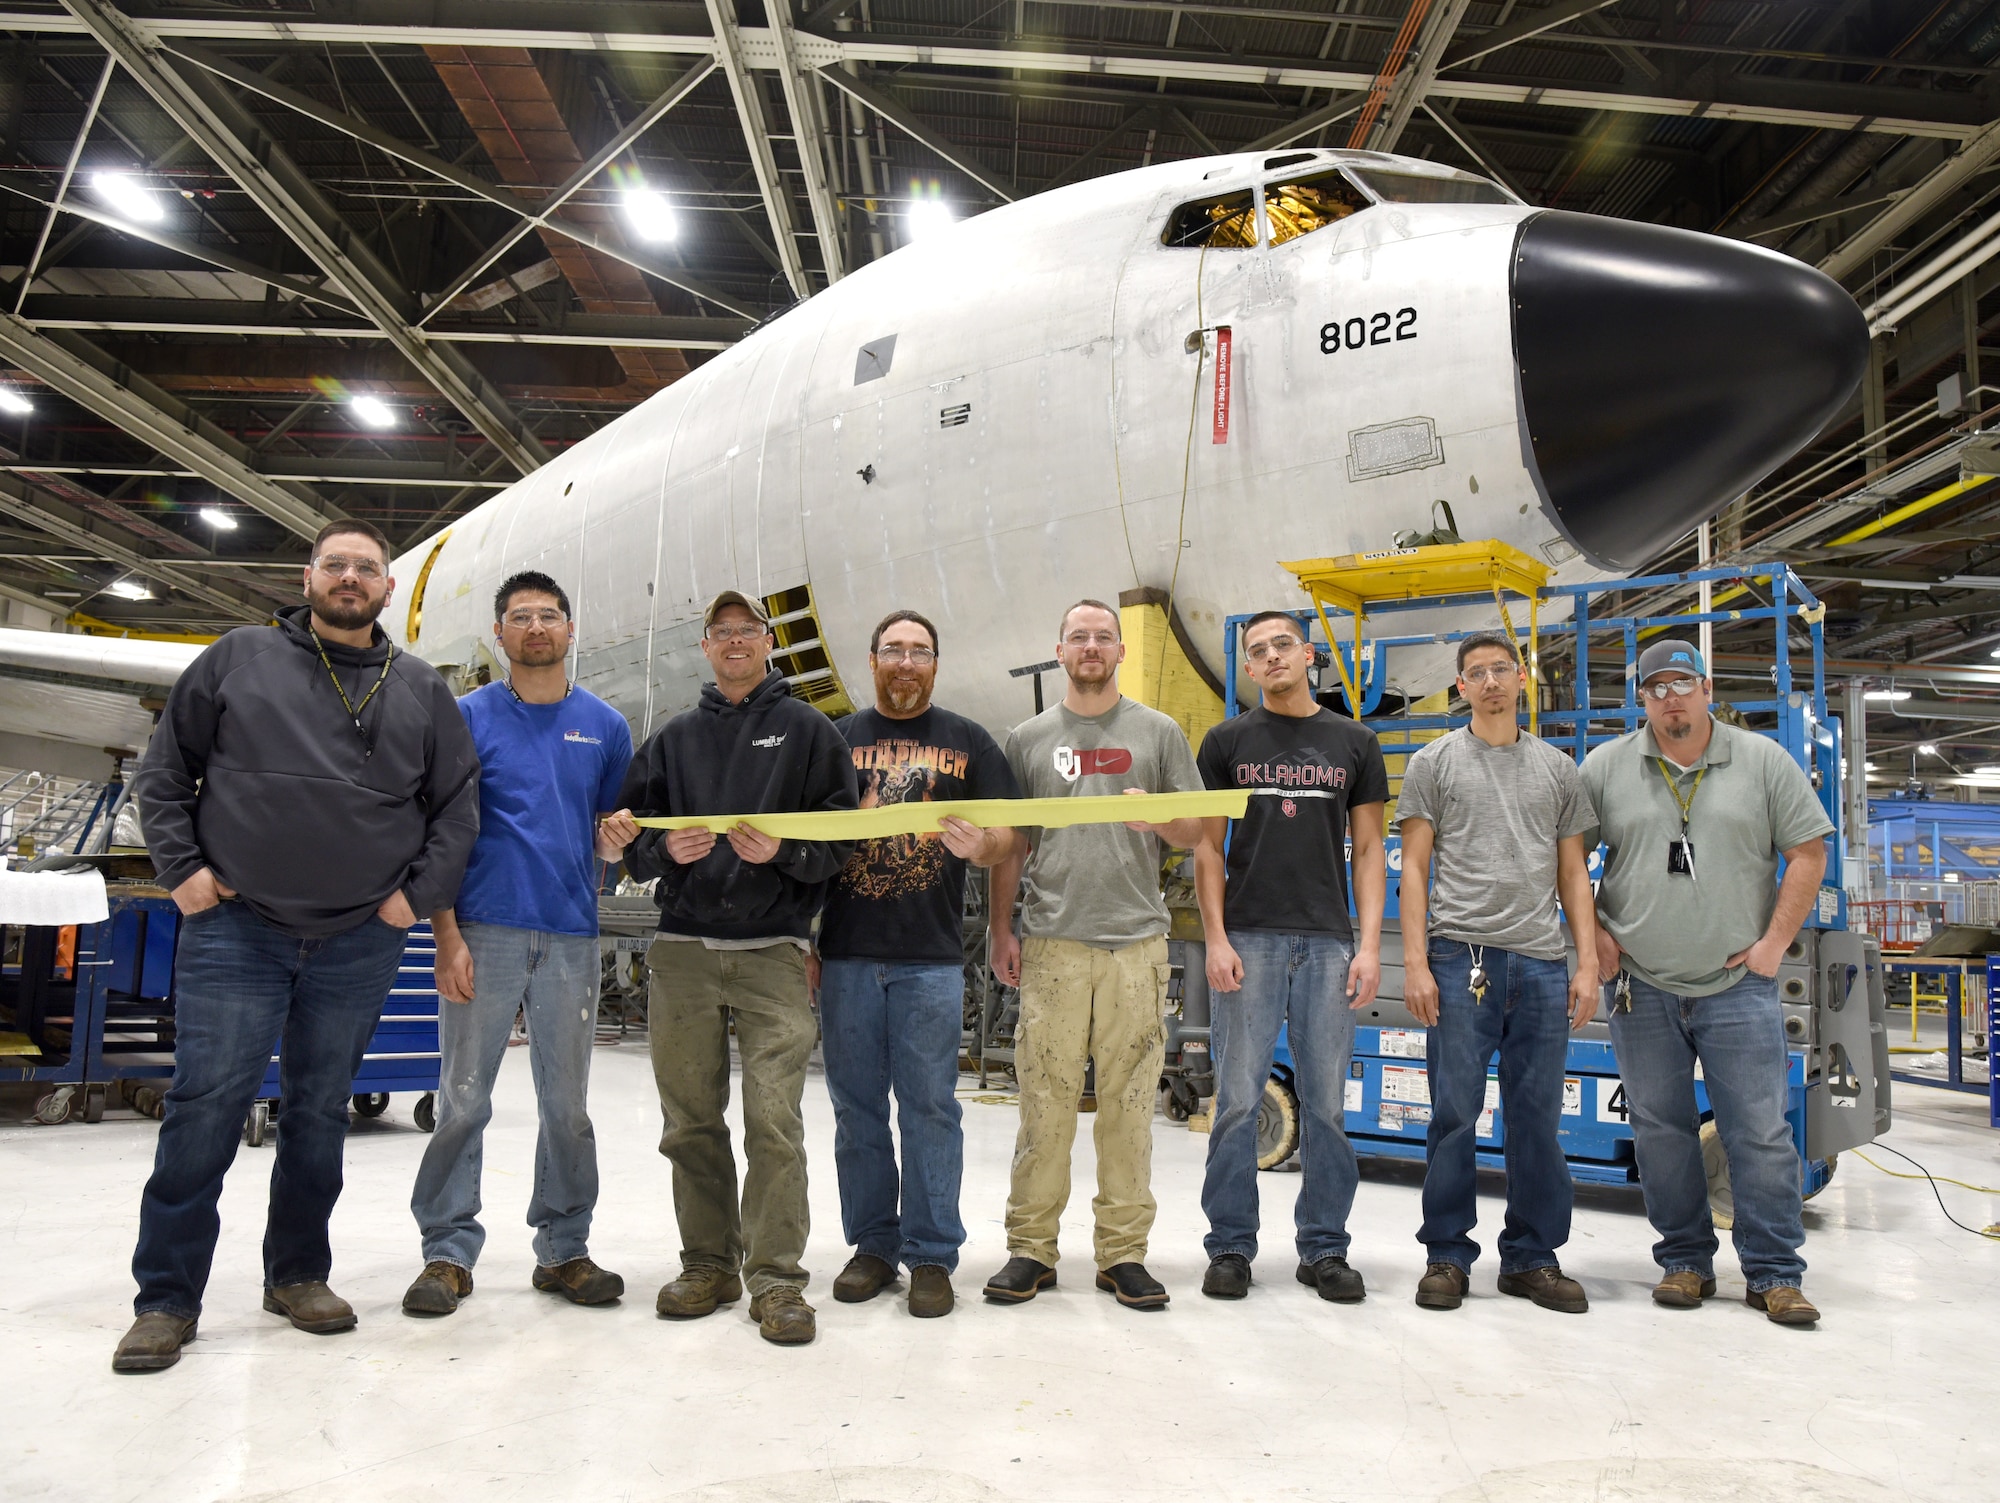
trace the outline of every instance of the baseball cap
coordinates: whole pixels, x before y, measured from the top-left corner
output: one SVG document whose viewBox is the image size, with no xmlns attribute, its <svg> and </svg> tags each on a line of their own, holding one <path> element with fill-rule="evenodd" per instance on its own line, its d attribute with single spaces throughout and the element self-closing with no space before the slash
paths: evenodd
<svg viewBox="0 0 2000 1503">
<path fill-rule="evenodd" d="M 1658 674 L 1674 671 L 1700 678 L 1709 677 L 1702 654 L 1690 643 L 1677 639 L 1666 639 L 1649 645 L 1638 657 L 1636 673 L 1637 682 L 1643 684 Z"/>
<path fill-rule="evenodd" d="M 768 614 L 761 602 L 734 589 L 721 591 L 709 602 L 704 614 L 704 629 L 712 625 L 721 609 L 733 605 L 743 607 L 760 623 L 769 624 Z"/>
</svg>

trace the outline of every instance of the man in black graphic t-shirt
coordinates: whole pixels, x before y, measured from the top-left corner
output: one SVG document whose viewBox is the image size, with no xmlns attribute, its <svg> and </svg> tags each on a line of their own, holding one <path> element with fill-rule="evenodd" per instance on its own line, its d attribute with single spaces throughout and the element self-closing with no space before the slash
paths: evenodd
<svg viewBox="0 0 2000 1503">
<path fill-rule="evenodd" d="M 1296 1206 L 1298 1279 L 1329 1301 L 1352 1303 L 1366 1297 L 1362 1276 L 1347 1264 L 1348 1222 L 1359 1170 L 1343 1129 L 1344 1090 L 1355 1034 L 1353 1011 L 1372 1002 L 1380 979 L 1380 933 L 1385 899 L 1384 813 L 1389 791 L 1383 758 L 1374 733 L 1315 704 L 1308 675 L 1313 650 L 1297 619 L 1275 610 L 1254 616 L 1244 630 L 1245 664 L 1262 692 L 1261 706 L 1211 728 L 1196 759 L 1206 787 L 1251 790 L 1245 816 L 1230 833 L 1227 819 L 1210 819 L 1197 858 L 1197 891 L 1207 943 L 1207 974 L 1214 996 L 1212 1041 L 1217 1091 L 1202 1200 L 1211 1229 L 1204 1243 L 1211 1261 L 1202 1292 L 1216 1298 L 1240 1298 L 1247 1292 L 1258 1233 L 1256 1119 L 1281 1027 L 1287 1029 L 1302 1112 L 1303 1186 Z M 1359 937 L 1348 914 L 1347 845 L 1350 833 Z"/>
<path fill-rule="evenodd" d="M 866 1301 L 895 1281 L 899 1264 L 911 1270 L 909 1309 L 914 1316 L 943 1316 L 953 1305 L 950 1278 L 965 1236 L 958 1209 L 963 1144 L 956 1090 L 964 996 L 962 914 L 967 863 L 989 867 L 1016 848 L 1017 832 L 947 819 L 942 835 L 905 835 L 863 841 L 836 877 L 824 908 L 819 941 L 821 1010 L 827 1080 L 836 1115 L 836 1156 L 845 1236 L 857 1251 L 833 1285 L 836 1300 Z M 870 658 L 878 703 L 837 722 L 852 751 L 863 808 L 906 802 L 1019 797 L 1019 790 L 1003 753 L 983 726 L 931 704 L 938 655 L 935 627 L 914 611 L 895 611 L 875 629 Z M 902 1142 L 901 1181 L 887 1110 L 894 1089 Z"/>
</svg>

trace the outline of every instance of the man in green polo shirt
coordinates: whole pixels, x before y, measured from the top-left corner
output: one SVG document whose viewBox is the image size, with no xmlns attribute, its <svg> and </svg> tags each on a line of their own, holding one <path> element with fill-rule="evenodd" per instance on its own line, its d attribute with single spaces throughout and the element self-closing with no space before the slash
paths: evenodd
<svg viewBox="0 0 2000 1503">
<path fill-rule="evenodd" d="M 1780 962 L 1817 897 L 1832 825 L 1802 770 L 1774 739 L 1714 720 L 1705 662 L 1692 644 L 1670 638 L 1645 649 L 1636 668 L 1647 725 L 1589 753 L 1581 772 L 1608 853 L 1597 899 L 1601 974 L 1618 979 L 1608 1019 L 1628 1103 L 1647 1215 L 1660 1237 L 1652 1252 L 1665 1273 L 1652 1295 L 1663 1306 L 1691 1309 L 1715 1292 L 1716 1233 L 1709 1212 L 1693 1085 L 1699 1067 L 1729 1163 L 1735 1211 L 1733 1238 L 1747 1284 L 1747 1302 L 1781 1324 L 1811 1325 L 1820 1317 L 1803 1295 L 1801 1169 L 1786 1116 L 1788 1059 L 1775 979 Z"/>
</svg>

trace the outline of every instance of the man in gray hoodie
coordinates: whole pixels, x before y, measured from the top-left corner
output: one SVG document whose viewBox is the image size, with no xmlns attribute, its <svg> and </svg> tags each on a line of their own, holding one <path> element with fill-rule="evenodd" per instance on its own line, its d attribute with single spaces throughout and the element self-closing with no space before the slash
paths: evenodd
<svg viewBox="0 0 2000 1503">
<path fill-rule="evenodd" d="M 175 1062 L 134 1257 L 136 1319 L 113 1355 L 117 1372 L 168 1368 L 194 1336 L 220 1226 L 216 1206 L 246 1116 L 281 1038 L 281 1118 L 264 1245 L 264 1308 L 317 1335 L 354 1326 L 354 1310 L 330 1290 L 329 1218 L 340 1193 L 350 1085 L 398 970 L 410 926 L 453 902 L 478 826 L 478 762 L 471 735 L 443 679 L 426 663 L 396 649 L 374 623 L 393 595 L 386 537 L 370 523 L 344 520 L 321 531 L 302 579 L 306 604 L 281 612 L 274 626 L 238 628 L 208 648 L 177 680 L 135 783 L 154 867 L 183 915 L 175 962 Z"/>
</svg>

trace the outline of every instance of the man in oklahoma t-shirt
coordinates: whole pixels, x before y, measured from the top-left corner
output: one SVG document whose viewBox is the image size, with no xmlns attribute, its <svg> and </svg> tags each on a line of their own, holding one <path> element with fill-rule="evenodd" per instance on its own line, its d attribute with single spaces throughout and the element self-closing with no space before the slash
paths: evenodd
<svg viewBox="0 0 2000 1503">
<path fill-rule="evenodd" d="M 1248 1291 L 1259 1232 L 1255 1120 L 1281 1028 L 1287 1028 L 1301 1108 L 1303 1185 L 1296 1205 L 1298 1280 L 1327 1300 L 1351 1304 L 1366 1297 L 1362 1276 L 1348 1264 L 1348 1218 L 1359 1178 L 1356 1156 L 1344 1133 L 1343 1096 L 1355 1035 L 1353 1011 L 1371 1003 L 1378 987 L 1386 876 L 1383 837 L 1388 785 L 1381 749 L 1372 731 L 1315 703 L 1308 675 L 1314 651 L 1297 619 L 1274 610 L 1254 616 L 1243 630 L 1246 666 L 1261 692 L 1261 706 L 1211 728 L 1197 760 L 1208 788 L 1250 788 L 1247 810 L 1223 848 L 1229 820 L 1209 819 L 1196 857 L 1197 893 L 1207 942 L 1207 974 L 1214 997 L 1212 1041 L 1217 1093 L 1201 1204 L 1210 1222 L 1204 1295 L 1240 1299 Z M 1346 847 L 1350 833 L 1359 937 L 1349 919 Z"/>
<path fill-rule="evenodd" d="M 1019 832 L 947 818 L 940 833 L 863 840 L 834 879 L 823 913 L 819 937 L 821 1017 L 827 1081 L 835 1112 L 835 1151 L 845 1237 L 857 1250 L 833 1285 L 837 1301 L 864 1302 L 895 1281 L 899 1264 L 910 1269 L 909 1310 L 916 1317 L 942 1316 L 953 1308 L 952 1274 L 966 1234 L 958 1210 L 964 1143 L 956 1093 L 965 989 L 962 916 L 967 863 L 987 868 L 1015 849 Z M 906 802 L 1018 797 L 1018 787 L 999 747 L 982 725 L 932 704 L 939 646 L 935 626 L 913 610 L 898 610 L 876 626 L 869 652 L 877 702 L 835 725 L 851 749 L 863 808 Z M 890 1133 L 890 1090 L 897 1099 L 902 1160 Z"/>
</svg>

